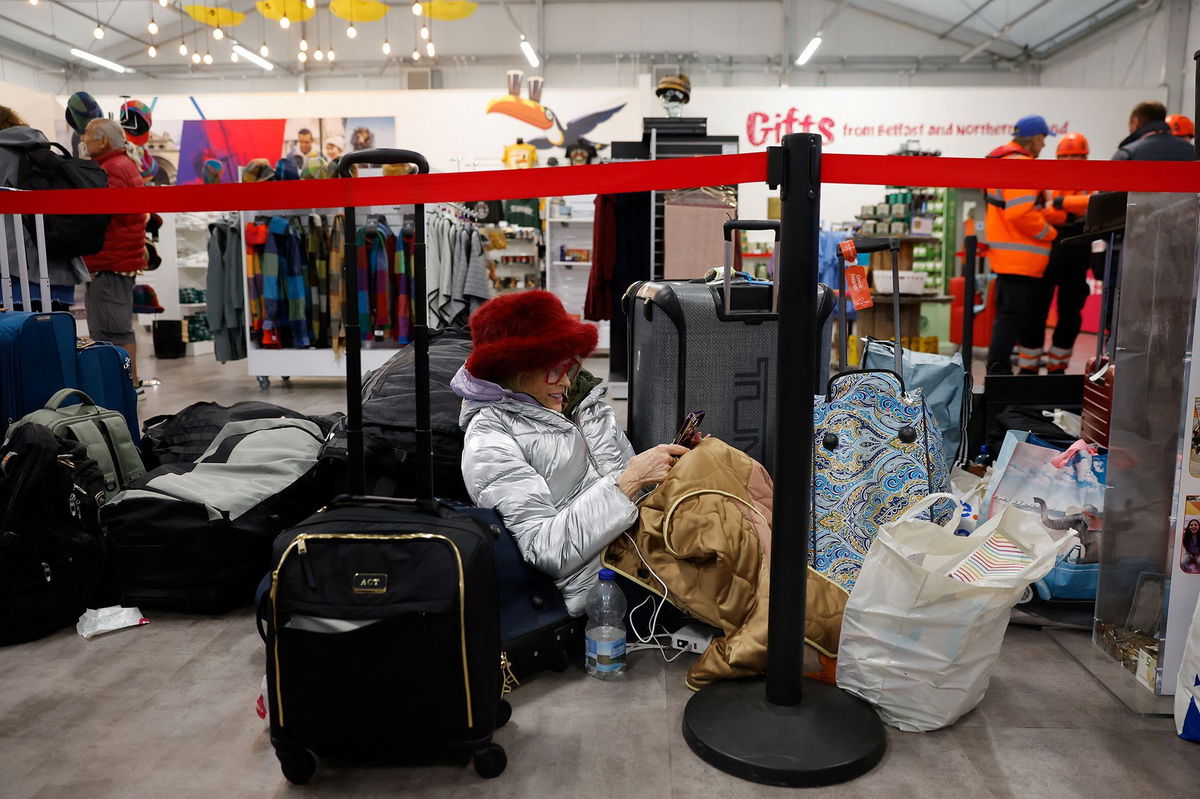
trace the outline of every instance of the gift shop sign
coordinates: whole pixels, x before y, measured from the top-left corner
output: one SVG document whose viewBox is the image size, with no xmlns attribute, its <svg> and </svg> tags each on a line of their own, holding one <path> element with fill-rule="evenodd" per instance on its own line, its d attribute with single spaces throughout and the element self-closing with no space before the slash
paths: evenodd
<svg viewBox="0 0 1200 799">
<path fill-rule="evenodd" d="M 745 134 L 747 142 L 754 147 L 778 145 L 784 136 L 794 133 L 820 133 L 826 146 L 840 140 L 889 138 L 898 139 L 917 139 L 933 137 L 985 137 L 990 139 L 1011 136 L 1013 125 L 1011 121 L 956 120 L 952 118 L 939 120 L 911 121 L 883 119 L 861 123 L 839 122 L 835 117 L 816 115 L 793 106 L 785 111 L 774 112 L 755 110 L 746 115 Z M 1056 135 L 1068 132 L 1071 128 L 1070 120 L 1048 121 L 1049 128 Z"/>
</svg>

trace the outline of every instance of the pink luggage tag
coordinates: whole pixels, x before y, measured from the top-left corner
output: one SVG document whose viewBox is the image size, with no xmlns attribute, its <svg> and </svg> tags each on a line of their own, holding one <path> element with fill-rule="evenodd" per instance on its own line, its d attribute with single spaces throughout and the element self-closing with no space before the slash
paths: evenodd
<svg viewBox="0 0 1200 799">
<path fill-rule="evenodd" d="M 1083 439 L 1079 439 L 1065 451 L 1051 460 L 1051 465 L 1058 469 L 1062 469 L 1072 461 L 1076 455 L 1086 453 L 1090 455 L 1094 455 L 1098 454 L 1097 448 L 1091 445 Z"/>
</svg>

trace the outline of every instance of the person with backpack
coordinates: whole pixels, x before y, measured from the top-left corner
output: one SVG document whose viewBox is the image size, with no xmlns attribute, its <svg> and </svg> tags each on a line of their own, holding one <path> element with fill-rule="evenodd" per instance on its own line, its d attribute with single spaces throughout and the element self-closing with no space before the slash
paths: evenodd
<svg viewBox="0 0 1200 799">
<path fill-rule="evenodd" d="M 0 106 L 0 188 L 21 188 L 21 175 L 29 149 L 48 143 L 42 132 L 32 128 L 11 108 Z M 88 271 L 79 257 L 55 257 L 47 255 L 53 310 L 68 310 L 74 302 L 75 286 L 90 279 Z M 21 302 L 19 283 L 18 241 L 25 247 L 30 283 L 36 285 L 41 275 L 35 236 L 24 224 L 19 234 L 13 230 L 11 220 L 6 216 L 0 223 L 4 225 L 4 238 L 8 251 L 9 274 L 5 277 L 13 282 L 13 302 Z"/>
<path fill-rule="evenodd" d="M 92 277 L 86 296 L 86 309 L 90 335 L 93 339 L 111 342 L 127 350 L 130 356 L 133 384 L 138 387 L 137 350 L 133 327 L 133 291 L 136 273 L 146 268 L 145 234 L 148 216 L 143 213 L 112 215 L 106 229 L 103 249 L 98 254 L 85 256 L 84 261 Z M 144 184 L 137 166 L 126 153 L 124 132 L 114 120 L 94 119 L 88 123 L 83 140 L 90 158 L 107 172 L 109 188 L 143 188 Z"/>
</svg>

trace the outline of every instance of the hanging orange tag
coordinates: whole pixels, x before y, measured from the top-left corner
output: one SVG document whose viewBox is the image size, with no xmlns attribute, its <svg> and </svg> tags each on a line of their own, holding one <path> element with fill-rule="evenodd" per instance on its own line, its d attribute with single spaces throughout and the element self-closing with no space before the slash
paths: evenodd
<svg viewBox="0 0 1200 799">
<path fill-rule="evenodd" d="M 845 273 L 847 292 L 856 310 L 861 310 L 873 307 L 873 302 L 865 268 L 858 265 L 850 265 L 845 268 Z"/>
<path fill-rule="evenodd" d="M 857 260 L 857 252 L 855 244 L 852 239 L 847 239 L 839 243 L 838 247 L 844 262 L 848 264 L 854 264 Z"/>
</svg>

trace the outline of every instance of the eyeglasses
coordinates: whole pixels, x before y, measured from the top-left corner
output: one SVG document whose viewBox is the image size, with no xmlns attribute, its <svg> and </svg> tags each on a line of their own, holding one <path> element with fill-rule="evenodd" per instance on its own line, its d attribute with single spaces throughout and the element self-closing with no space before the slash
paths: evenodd
<svg viewBox="0 0 1200 799">
<path fill-rule="evenodd" d="M 579 359 L 573 358 L 558 365 L 547 369 L 545 378 L 547 383 L 552 385 L 560 382 L 564 375 L 568 377 L 569 381 L 574 381 L 581 369 L 582 364 Z"/>
</svg>

